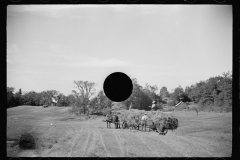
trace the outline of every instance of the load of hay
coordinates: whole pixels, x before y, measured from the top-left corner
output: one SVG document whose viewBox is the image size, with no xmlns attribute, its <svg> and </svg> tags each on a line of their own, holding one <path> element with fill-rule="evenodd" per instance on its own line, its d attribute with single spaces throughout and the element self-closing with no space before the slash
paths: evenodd
<svg viewBox="0 0 240 160">
<path fill-rule="evenodd" d="M 123 128 L 128 128 L 132 126 L 134 126 L 135 129 L 139 127 L 139 125 L 141 125 L 141 119 L 144 114 L 146 114 L 149 120 L 151 120 L 155 123 L 154 124 L 159 124 L 164 123 L 165 126 L 165 121 L 162 120 L 165 119 L 166 119 L 168 125 L 166 125 L 165 129 L 169 129 L 171 130 L 175 129 L 179 126 L 177 118 L 168 113 L 164 113 L 164 112 L 158 110 L 156 111 L 148 111 L 142 110 L 132 109 L 130 110 L 124 110 L 112 111 L 113 114 L 117 114 L 119 118 L 120 122 L 120 126 L 121 124 Z M 146 127 L 150 127 L 152 126 L 148 126 Z M 153 126 L 156 127 L 155 125 Z M 137 125 L 138 127 L 136 127 Z"/>
<path fill-rule="evenodd" d="M 120 112 L 119 117 L 119 118 L 121 122 L 129 120 L 133 117 L 136 117 L 137 116 L 141 118 L 146 112 L 147 117 L 152 120 L 154 121 L 158 121 L 156 120 L 161 119 L 165 117 L 166 118 L 170 117 L 171 118 L 175 118 L 171 115 L 163 113 L 165 112 L 157 111 L 152 111 L 138 110 L 134 109 L 136 110 L 122 110 L 117 112 Z"/>
</svg>

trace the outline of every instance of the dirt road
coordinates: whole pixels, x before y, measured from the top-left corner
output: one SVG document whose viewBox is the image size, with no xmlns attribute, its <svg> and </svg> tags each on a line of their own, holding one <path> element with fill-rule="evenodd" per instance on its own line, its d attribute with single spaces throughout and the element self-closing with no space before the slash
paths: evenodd
<svg viewBox="0 0 240 160">
<path fill-rule="evenodd" d="M 230 123 L 230 116 L 227 115 L 224 122 L 216 119 L 223 116 L 216 113 L 214 118 L 213 115 L 208 118 L 204 115 L 200 113 L 198 117 L 190 121 L 188 117 L 181 117 L 179 114 L 180 126 L 176 131 L 169 131 L 165 136 L 159 135 L 155 132 L 148 132 L 134 131 L 119 129 L 115 129 L 113 124 L 111 129 L 107 129 L 106 123 L 102 122 L 103 117 L 99 117 L 85 121 L 68 121 L 50 120 L 53 125 L 49 125 L 49 119 L 35 121 L 34 124 L 35 128 L 33 130 L 38 132 L 39 142 L 38 140 L 39 146 L 37 150 L 27 151 L 22 151 L 16 156 L 30 156 L 53 157 L 229 157 L 231 153 L 231 132 L 226 132 L 231 129 L 225 127 Z M 205 121 L 201 121 L 203 117 Z M 224 123 L 223 126 L 219 124 Z"/>
</svg>

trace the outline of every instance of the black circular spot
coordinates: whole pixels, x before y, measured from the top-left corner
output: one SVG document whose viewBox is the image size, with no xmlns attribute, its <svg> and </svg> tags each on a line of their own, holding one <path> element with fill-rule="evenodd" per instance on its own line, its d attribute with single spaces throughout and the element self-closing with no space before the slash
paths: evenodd
<svg viewBox="0 0 240 160">
<path fill-rule="evenodd" d="M 103 86 L 104 91 L 106 96 L 111 100 L 116 102 L 120 102 L 125 100 L 129 98 L 131 96 L 133 88 L 132 80 L 125 74 L 121 72 L 115 72 L 111 74 L 105 79 Z"/>
</svg>

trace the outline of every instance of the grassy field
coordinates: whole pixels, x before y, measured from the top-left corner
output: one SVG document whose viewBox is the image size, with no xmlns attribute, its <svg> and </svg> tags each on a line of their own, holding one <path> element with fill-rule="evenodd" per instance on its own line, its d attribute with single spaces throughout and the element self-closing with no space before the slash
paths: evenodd
<svg viewBox="0 0 240 160">
<path fill-rule="evenodd" d="M 198 117 L 194 111 L 185 111 L 169 113 L 178 118 L 180 127 L 173 131 L 169 131 L 165 136 L 159 135 L 155 132 L 149 132 L 133 131 L 120 129 L 116 129 L 111 125 L 112 129 L 107 129 L 106 124 L 102 121 L 104 117 L 97 117 L 86 120 L 75 117 L 68 112 L 69 108 L 59 107 L 51 107 L 47 108 L 31 106 L 20 106 L 8 109 L 7 110 L 7 156 L 10 157 L 230 157 L 232 150 L 232 113 L 215 113 L 199 112 Z M 30 150 L 21 150 L 18 145 L 17 141 L 22 133 L 31 133 L 36 140 L 36 149 Z"/>
</svg>

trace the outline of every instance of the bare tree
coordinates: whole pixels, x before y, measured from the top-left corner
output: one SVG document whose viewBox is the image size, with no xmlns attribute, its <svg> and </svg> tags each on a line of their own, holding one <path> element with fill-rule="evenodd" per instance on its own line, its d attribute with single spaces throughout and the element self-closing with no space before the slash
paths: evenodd
<svg viewBox="0 0 240 160">
<path fill-rule="evenodd" d="M 97 85 L 93 82 L 83 81 L 74 81 L 75 87 L 76 88 L 77 88 L 79 92 L 78 92 L 74 90 L 72 90 L 72 91 L 76 98 L 77 97 L 79 101 L 81 106 L 78 107 L 83 107 L 83 110 L 84 114 L 86 113 L 86 109 L 91 97 L 93 96 L 95 92 L 95 88 L 93 88 Z"/>
</svg>

